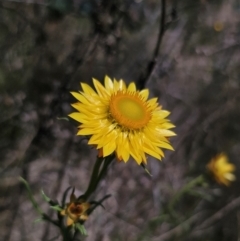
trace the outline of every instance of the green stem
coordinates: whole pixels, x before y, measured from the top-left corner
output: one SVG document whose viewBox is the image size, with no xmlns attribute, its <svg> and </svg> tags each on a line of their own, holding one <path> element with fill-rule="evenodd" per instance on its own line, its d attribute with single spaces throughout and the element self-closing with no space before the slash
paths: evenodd
<svg viewBox="0 0 240 241">
<path fill-rule="evenodd" d="M 64 241 L 72 241 L 73 240 L 73 236 L 71 232 L 71 229 L 69 227 L 65 228 L 64 227 L 61 229 L 63 240 Z"/>
<path fill-rule="evenodd" d="M 102 179 L 106 173 L 108 167 L 114 158 L 114 155 L 111 155 L 105 158 L 100 158 L 98 157 L 95 163 L 89 183 L 88 187 L 85 193 L 82 197 L 85 200 L 87 200 L 90 196 L 96 189 L 99 183 Z M 61 229 L 63 238 L 63 241 L 73 241 L 79 233 L 78 230 L 74 230 L 76 231 L 72 234 L 71 230 L 67 227 L 67 228 L 62 227 Z M 107 195 L 101 202 L 105 199 L 109 197 L 109 195 Z"/>
<path fill-rule="evenodd" d="M 108 156 L 107 156 L 104 161 L 104 164 L 100 172 L 95 184 L 95 188 L 94 190 L 96 189 L 100 181 L 102 180 L 106 173 L 109 165 L 110 165 L 114 158 L 114 156 L 112 155 Z"/>
<path fill-rule="evenodd" d="M 203 175 L 201 175 L 187 183 L 173 198 L 170 203 L 169 202 L 168 208 L 172 213 L 173 211 L 173 209 L 178 200 L 186 193 L 190 191 L 196 186 L 203 183 L 204 181 L 205 180 Z"/>
<path fill-rule="evenodd" d="M 83 196 L 83 197 L 86 201 L 95 189 L 95 184 L 97 180 L 99 171 L 100 168 L 104 159 L 101 157 L 97 157 L 97 159 L 94 166 L 90 181 L 89 182 L 88 188 L 87 189 L 84 195 Z"/>
<path fill-rule="evenodd" d="M 99 183 L 102 179 L 106 173 L 108 167 L 114 158 L 114 155 L 110 155 L 105 158 L 97 158 L 96 162 L 95 163 L 91 178 L 89 184 L 89 185 L 84 195 L 83 196 L 84 199 L 87 200 L 91 194 L 95 191 Z M 103 165 L 100 171 L 100 168 L 103 162 Z"/>
</svg>

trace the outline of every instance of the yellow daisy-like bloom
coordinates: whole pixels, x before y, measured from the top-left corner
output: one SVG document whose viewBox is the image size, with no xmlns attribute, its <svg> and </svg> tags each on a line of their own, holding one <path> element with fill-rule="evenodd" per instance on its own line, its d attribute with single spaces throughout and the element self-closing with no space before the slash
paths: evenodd
<svg viewBox="0 0 240 241">
<path fill-rule="evenodd" d="M 67 226 L 70 226 L 75 223 L 79 221 L 83 221 L 87 220 L 88 216 L 86 212 L 90 208 L 90 204 L 86 202 L 82 202 L 78 200 L 74 194 L 72 194 L 70 198 L 70 202 L 67 204 L 65 209 L 61 211 L 61 215 L 68 217 L 67 218 Z"/>
<path fill-rule="evenodd" d="M 230 183 L 236 179 L 235 175 L 232 173 L 235 169 L 235 165 L 228 162 L 228 157 L 223 153 L 222 153 L 211 159 L 212 160 L 208 163 L 207 168 L 213 175 L 215 179 L 219 184 L 223 184 L 227 186 L 229 186 Z"/>
<path fill-rule="evenodd" d="M 145 89 L 141 91 L 136 90 L 136 85 L 132 82 L 127 87 L 123 80 L 118 81 L 114 79 L 113 82 L 107 75 L 104 80 L 105 87 L 97 80 L 93 78 L 93 83 L 96 91 L 85 83 L 81 83 L 82 91 L 80 93 L 72 92 L 72 94 L 79 102 L 71 105 L 78 111 L 68 115 L 72 118 L 81 123 L 77 135 L 91 135 L 88 143 L 95 146 L 101 152 L 103 157 L 105 157 L 115 152 L 118 159 L 127 162 L 131 156 L 136 160 L 138 164 L 146 163 L 146 154 L 153 156 L 158 159 L 164 156 L 162 148 L 173 150 L 169 142 L 169 137 L 174 136 L 175 132 L 168 130 L 175 126 L 166 118 L 170 113 L 157 104 L 157 98 L 148 99 L 149 91 Z"/>
</svg>

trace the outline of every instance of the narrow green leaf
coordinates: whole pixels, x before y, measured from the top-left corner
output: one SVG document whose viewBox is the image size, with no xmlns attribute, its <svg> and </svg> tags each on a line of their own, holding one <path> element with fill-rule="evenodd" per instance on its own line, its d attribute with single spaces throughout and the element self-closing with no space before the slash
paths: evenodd
<svg viewBox="0 0 240 241">
<path fill-rule="evenodd" d="M 43 214 L 43 213 L 36 201 L 33 196 L 32 192 L 28 183 L 24 178 L 20 177 L 19 176 L 19 180 L 23 183 L 27 190 L 28 196 L 33 205 L 33 206 L 37 212 L 41 215 Z"/>
<path fill-rule="evenodd" d="M 62 120 L 69 121 L 69 118 L 65 117 L 57 117 L 57 120 Z"/>
<path fill-rule="evenodd" d="M 148 175 L 152 177 L 152 175 L 148 169 L 147 169 L 145 165 L 141 163 L 141 165 Z"/>
<path fill-rule="evenodd" d="M 75 226 L 79 231 L 81 234 L 87 236 L 87 232 L 84 226 L 79 223 L 76 223 Z"/>
<path fill-rule="evenodd" d="M 51 200 L 48 196 L 47 197 L 43 190 L 41 190 L 42 197 L 43 197 L 46 202 L 50 202 Z"/>
<path fill-rule="evenodd" d="M 41 217 L 40 217 L 36 219 L 35 219 L 33 223 L 39 223 L 45 220 Z"/>
<path fill-rule="evenodd" d="M 67 188 L 64 192 L 62 199 L 62 205 L 64 208 L 65 205 L 67 196 L 69 191 L 72 187 L 71 186 Z"/>
<path fill-rule="evenodd" d="M 50 206 L 51 208 L 57 211 L 61 212 L 63 209 L 59 206 Z"/>
</svg>

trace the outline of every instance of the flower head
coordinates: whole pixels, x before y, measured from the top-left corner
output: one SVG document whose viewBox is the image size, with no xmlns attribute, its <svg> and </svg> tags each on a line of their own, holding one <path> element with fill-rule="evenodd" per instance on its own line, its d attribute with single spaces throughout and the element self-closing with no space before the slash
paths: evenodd
<svg viewBox="0 0 240 241">
<path fill-rule="evenodd" d="M 131 156 L 136 160 L 138 164 L 146 163 L 146 154 L 153 156 L 158 159 L 164 156 L 162 148 L 173 150 L 169 142 L 169 137 L 174 136 L 175 132 L 168 130 L 175 126 L 166 118 L 170 113 L 157 104 L 157 98 L 148 99 L 149 91 L 145 89 L 141 91 L 136 90 L 136 85 L 132 82 L 127 86 L 123 80 L 117 81 L 114 78 L 113 82 L 107 75 L 104 81 L 105 87 L 97 80 L 93 78 L 93 83 L 96 91 L 86 84 L 81 83 L 82 90 L 80 93 L 72 92 L 72 94 L 79 102 L 71 105 L 78 111 L 68 115 L 72 118 L 81 123 L 77 135 L 90 135 L 89 144 L 95 145 L 98 150 L 102 152 L 103 158 L 115 152 L 118 159 L 127 162 Z"/>
<path fill-rule="evenodd" d="M 87 220 L 88 216 L 86 212 L 90 208 L 90 204 L 86 202 L 83 202 L 79 200 L 77 200 L 76 196 L 72 193 L 70 197 L 70 201 L 66 206 L 66 208 L 61 211 L 61 215 L 66 216 L 67 216 L 67 226 L 71 226 L 73 224 L 78 222 L 79 221 L 83 221 Z"/>
<path fill-rule="evenodd" d="M 208 163 L 207 168 L 213 175 L 215 179 L 219 184 L 223 184 L 227 186 L 229 186 L 230 183 L 236 179 L 235 175 L 232 173 L 235 169 L 235 165 L 228 162 L 228 158 L 224 153 L 220 153 L 222 154 L 219 154 L 213 158 L 212 158 L 210 162 Z"/>
</svg>

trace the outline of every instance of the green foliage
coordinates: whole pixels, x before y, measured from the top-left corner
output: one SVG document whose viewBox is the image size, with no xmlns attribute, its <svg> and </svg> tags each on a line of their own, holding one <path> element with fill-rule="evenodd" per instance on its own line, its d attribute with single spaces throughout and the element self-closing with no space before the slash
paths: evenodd
<svg viewBox="0 0 240 241">
<path fill-rule="evenodd" d="M 48 6 L 49 8 L 60 12 L 61 13 L 65 14 L 71 11 L 73 6 L 73 1 L 71 0 L 48 0 Z"/>
<path fill-rule="evenodd" d="M 79 230 L 79 231 L 82 235 L 87 236 L 87 232 L 84 226 L 79 223 L 76 223 L 75 226 L 76 229 Z"/>
</svg>

